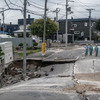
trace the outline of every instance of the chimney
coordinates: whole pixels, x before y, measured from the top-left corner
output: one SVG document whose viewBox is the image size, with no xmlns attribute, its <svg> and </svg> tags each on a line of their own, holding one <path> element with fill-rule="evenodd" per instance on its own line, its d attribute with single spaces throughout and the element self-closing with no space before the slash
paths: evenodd
<svg viewBox="0 0 100 100">
<path fill-rule="evenodd" d="M 28 19 L 30 19 L 30 14 L 28 14 Z"/>
<path fill-rule="evenodd" d="M 12 23 L 13 22 L 10 22 L 10 26 Z"/>
</svg>

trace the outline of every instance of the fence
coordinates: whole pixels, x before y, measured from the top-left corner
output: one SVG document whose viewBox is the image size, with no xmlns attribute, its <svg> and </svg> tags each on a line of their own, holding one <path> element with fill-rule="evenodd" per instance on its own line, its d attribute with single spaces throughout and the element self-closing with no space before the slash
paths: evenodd
<svg viewBox="0 0 100 100">
<path fill-rule="evenodd" d="M 12 44 L 16 47 L 18 47 L 19 43 L 23 43 L 24 45 L 24 38 L 0 38 L 0 43 L 3 42 L 12 41 Z M 28 46 L 33 46 L 32 39 L 33 38 L 26 38 L 26 44 L 30 45 Z"/>
<path fill-rule="evenodd" d="M 84 44 L 93 44 L 95 42 L 93 41 L 88 41 L 90 40 L 86 41 L 78 40 L 80 41 L 74 41 L 75 44 L 83 45 Z"/>
</svg>

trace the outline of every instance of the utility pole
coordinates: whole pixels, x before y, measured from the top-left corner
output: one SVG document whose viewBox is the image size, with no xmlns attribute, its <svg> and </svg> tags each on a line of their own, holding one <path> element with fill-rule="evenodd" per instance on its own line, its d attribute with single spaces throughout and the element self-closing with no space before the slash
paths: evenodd
<svg viewBox="0 0 100 100">
<path fill-rule="evenodd" d="M 1 33 L 1 18 L 0 20 L 0 35 Z"/>
<path fill-rule="evenodd" d="M 26 74 L 26 10 L 27 0 L 24 0 L 24 35 L 23 48 L 23 77 L 25 80 Z"/>
<path fill-rule="evenodd" d="M 45 54 L 46 42 L 45 43 L 46 38 L 45 40 L 46 34 L 46 25 L 47 13 L 46 15 L 47 9 L 47 0 L 45 0 L 45 4 L 44 17 L 44 27 L 43 38 L 42 49 L 42 53 L 43 57 Z"/>
<path fill-rule="evenodd" d="M 5 33 L 5 29 L 4 20 L 4 8 L 2 8 L 3 12 L 2 14 L 3 18 L 3 35 Z"/>
<path fill-rule="evenodd" d="M 45 0 L 45 4 L 44 17 L 44 29 L 43 40 L 44 44 L 45 42 L 46 30 L 46 22 L 47 14 L 46 16 L 47 6 L 47 0 Z"/>
<path fill-rule="evenodd" d="M 56 11 L 56 21 L 57 27 L 59 27 L 58 24 L 58 12 L 61 10 L 58 8 L 57 7 L 55 13 Z M 58 29 L 57 31 L 57 44 L 58 42 Z"/>
<path fill-rule="evenodd" d="M 85 9 L 89 11 L 89 30 L 90 40 L 91 42 L 91 14 L 92 10 L 95 10 L 93 9 Z"/>
<path fill-rule="evenodd" d="M 68 30 L 67 32 L 68 28 L 68 0 L 66 0 L 66 19 L 65 32 L 65 39 L 66 43 L 65 46 L 67 49 L 68 41 L 68 32 L 67 34 Z"/>
</svg>

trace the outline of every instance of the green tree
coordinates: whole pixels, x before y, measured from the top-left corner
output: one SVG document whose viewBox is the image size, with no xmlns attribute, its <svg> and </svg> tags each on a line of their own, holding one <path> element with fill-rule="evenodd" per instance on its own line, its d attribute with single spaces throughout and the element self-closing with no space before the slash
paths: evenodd
<svg viewBox="0 0 100 100">
<path fill-rule="evenodd" d="M 29 27 L 30 31 L 31 29 L 31 34 L 34 35 L 38 36 L 39 37 L 43 37 L 44 21 L 44 19 L 38 19 L 33 22 L 32 23 Z M 47 18 L 46 25 L 46 36 L 49 36 L 56 32 L 58 29 L 57 24 L 49 18 Z"/>
</svg>

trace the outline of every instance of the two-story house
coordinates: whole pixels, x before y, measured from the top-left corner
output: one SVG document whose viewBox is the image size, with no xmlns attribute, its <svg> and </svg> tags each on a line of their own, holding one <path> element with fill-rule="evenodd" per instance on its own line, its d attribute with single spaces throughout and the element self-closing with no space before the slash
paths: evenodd
<svg viewBox="0 0 100 100">
<path fill-rule="evenodd" d="M 68 42 L 72 42 L 72 37 L 74 33 L 74 40 L 89 40 L 89 18 L 82 18 L 78 19 L 68 19 Z M 60 41 L 66 42 L 65 41 L 65 24 L 66 20 L 59 20 L 59 33 L 60 39 L 59 37 Z M 95 27 L 95 25 L 96 19 L 93 19 L 92 17 L 91 22 L 91 33 L 95 33 L 96 32 Z"/>
</svg>

